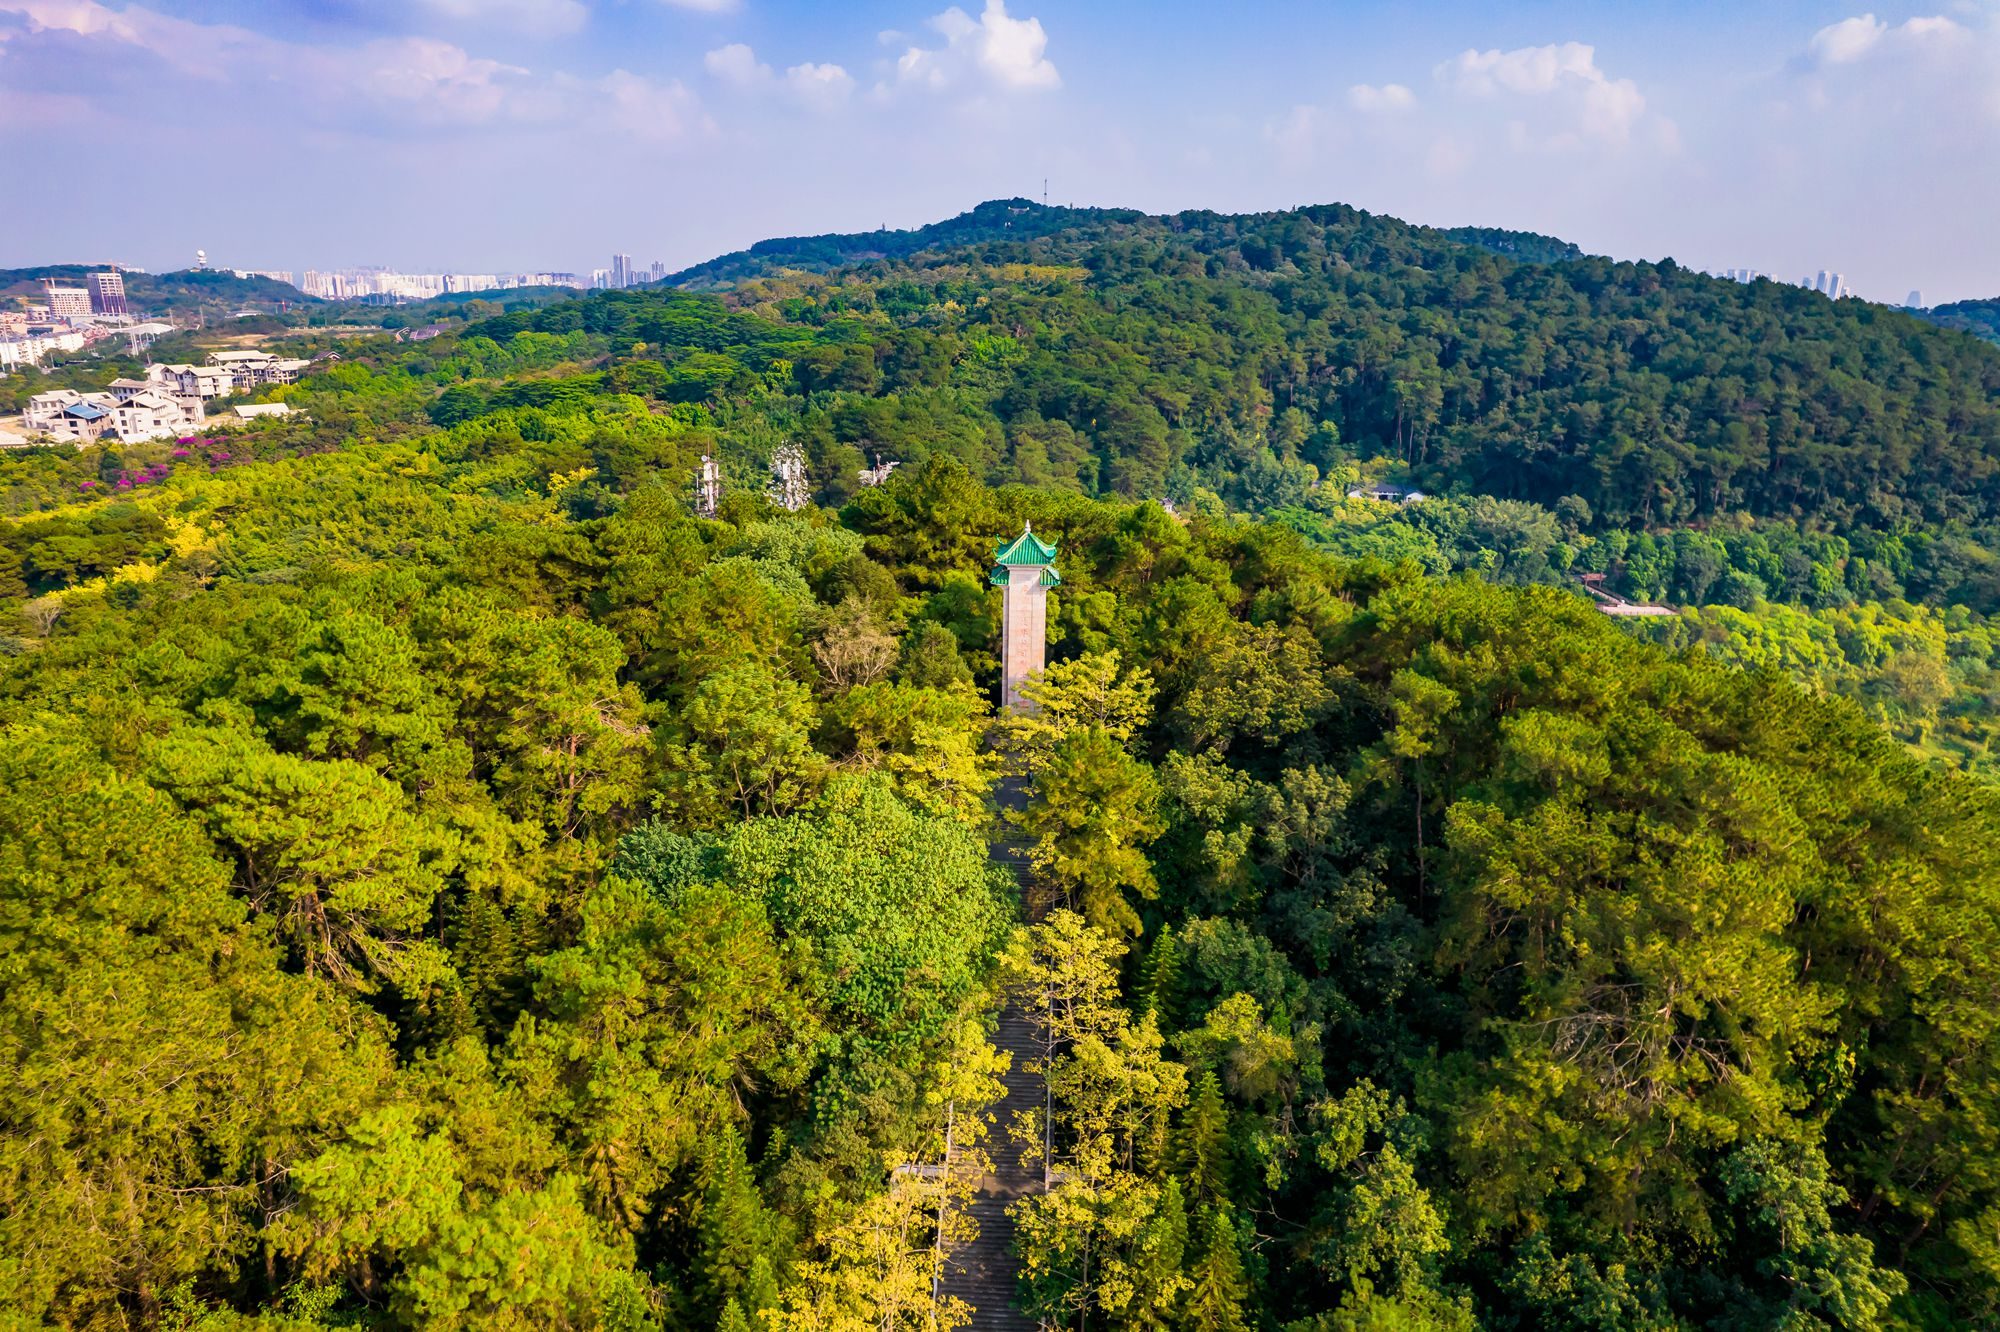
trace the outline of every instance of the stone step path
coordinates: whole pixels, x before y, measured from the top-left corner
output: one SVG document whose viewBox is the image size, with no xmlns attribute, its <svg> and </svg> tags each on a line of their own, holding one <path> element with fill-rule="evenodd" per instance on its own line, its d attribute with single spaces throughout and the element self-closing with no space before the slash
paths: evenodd
<svg viewBox="0 0 2000 1332">
<path fill-rule="evenodd" d="M 1015 1305 L 1018 1264 L 1013 1253 L 1014 1223 L 1005 1210 L 1015 1199 L 1046 1187 L 1041 1169 L 1024 1169 L 1008 1128 L 1024 1110 L 1043 1111 L 1046 1094 L 1044 1080 L 1026 1068 L 1041 1053 L 1035 1023 L 1030 1015 L 1011 1003 L 1000 1015 L 992 1043 L 1012 1055 L 1012 1066 L 1003 1081 L 1007 1094 L 995 1108 L 996 1123 L 987 1145 L 995 1170 L 983 1179 L 969 1209 L 978 1229 L 977 1238 L 946 1255 L 942 1292 L 965 1300 L 972 1309 L 969 1332 L 1033 1332 L 1037 1323 Z M 1009 825 L 1002 824 L 991 845 L 990 860 L 1022 878 L 1028 865 L 1024 847 Z M 1023 808 L 1028 800 L 1025 780 L 1011 777 L 1002 779 L 995 793 L 1002 810 Z"/>
</svg>

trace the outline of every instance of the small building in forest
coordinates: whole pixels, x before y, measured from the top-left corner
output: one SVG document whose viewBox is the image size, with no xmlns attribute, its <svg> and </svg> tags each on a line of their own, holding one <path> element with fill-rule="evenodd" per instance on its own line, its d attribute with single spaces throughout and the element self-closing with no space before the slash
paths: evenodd
<svg viewBox="0 0 2000 1332">
<path fill-rule="evenodd" d="M 1424 492 L 1389 483 L 1368 483 L 1348 490 L 1348 498 L 1363 498 L 1385 503 L 1408 504 L 1420 502 L 1427 497 Z"/>
</svg>

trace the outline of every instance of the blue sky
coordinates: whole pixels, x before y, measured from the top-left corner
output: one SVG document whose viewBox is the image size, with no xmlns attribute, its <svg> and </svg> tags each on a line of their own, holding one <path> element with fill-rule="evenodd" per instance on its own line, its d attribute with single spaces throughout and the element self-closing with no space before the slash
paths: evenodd
<svg viewBox="0 0 2000 1332">
<path fill-rule="evenodd" d="M 200 246 L 221 266 L 298 269 L 375 263 L 420 271 L 603 267 L 613 249 L 678 267 L 771 235 L 921 224 L 993 197 L 1049 191 L 1054 202 L 1235 211 L 1335 200 L 1438 225 L 1474 223 L 1545 230 L 1618 257 L 1672 257 L 1701 268 L 1752 266 L 1785 278 L 1836 268 L 1864 295 L 1895 301 L 1917 287 L 1932 301 L 2000 294 L 2000 0 L 1929 0 L 1912 8 L 1841 3 L 1492 3 L 1370 4 L 873 0 L 841 5 L 725 0 L 0 0 L 0 112 L 8 193 L 0 266 L 79 259 L 183 267 Z"/>
</svg>

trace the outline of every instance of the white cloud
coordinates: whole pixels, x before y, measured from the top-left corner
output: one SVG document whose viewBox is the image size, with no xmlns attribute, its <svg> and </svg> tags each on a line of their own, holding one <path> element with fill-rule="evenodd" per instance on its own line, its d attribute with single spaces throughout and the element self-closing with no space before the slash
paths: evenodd
<svg viewBox="0 0 2000 1332">
<path fill-rule="evenodd" d="M 711 77 L 737 90 L 762 92 L 781 91 L 810 106 L 823 109 L 845 102 L 853 91 L 855 80 L 842 66 L 832 63 L 805 62 L 786 68 L 781 80 L 769 65 L 758 60 L 752 47 L 741 43 L 733 43 L 707 52 L 703 59 L 704 67 Z"/>
<path fill-rule="evenodd" d="M 620 68 L 597 80 L 590 88 L 601 98 L 609 120 L 616 127 L 637 138 L 655 141 L 677 141 L 697 132 L 706 133 L 715 128 L 702 111 L 698 99 L 677 80 L 662 84 Z"/>
<path fill-rule="evenodd" d="M 146 52 L 184 74 L 215 79 L 233 58 L 253 57 L 286 45 L 236 26 L 202 24 L 163 15 L 136 5 L 115 11 L 91 0 L 0 0 L 0 13 L 12 13 L 27 19 L 29 32 L 64 32 Z"/>
<path fill-rule="evenodd" d="M 785 73 L 786 87 L 802 100 L 815 105 L 826 106 L 844 102 L 853 91 L 855 79 L 839 64 L 807 62 L 788 68 Z"/>
<path fill-rule="evenodd" d="M 29 35 L 52 32 L 84 39 L 86 56 L 100 76 L 90 92 L 98 105 L 135 116 L 156 116 L 160 107 L 182 107 L 219 119 L 254 117 L 330 130 L 393 135 L 426 128 L 539 127 L 609 123 L 639 137 L 662 141 L 707 126 L 696 99 L 677 83 L 661 85 L 623 71 L 595 80 L 548 75 L 475 55 L 452 43 L 421 37 L 384 38 L 354 46 L 293 42 L 225 24 L 206 24 L 164 15 L 135 4 L 116 11 L 94 0 L 0 0 L 0 13 L 25 17 Z M 200 92 L 173 86 L 176 78 L 193 83 Z"/>
<path fill-rule="evenodd" d="M 1438 78 L 1465 95 L 1482 99 L 1510 99 L 1537 104 L 1533 123 L 1517 121 L 1517 143 L 1552 148 L 1573 148 L 1585 137 L 1610 146 L 1624 146 L 1646 110 L 1646 99 L 1632 79 L 1612 79 L 1597 65 L 1594 47 L 1586 43 L 1570 42 L 1509 50 L 1467 51 L 1437 68 Z"/>
<path fill-rule="evenodd" d="M 532 36 L 552 36 L 576 32 L 584 26 L 590 10 L 579 0 L 421 0 L 424 7 L 446 18 L 500 27 Z"/>
<path fill-rule="evenodd" d="M 503 109 L 509 84 L 528 75 L 528 70 L 472 57 L 461 48 L 444 42 L 415 38 L 406 38 L 369 43 L 360 67 L 362 85 L 385 102 L 410 107 L 445 120 L 475 124 L 493 120 Z"/>
<path fill-rule="evenodd" d="M 1412 90 L 1401 84 L 1390 83 L 1379 86 L 1358 83 L 1348 90 L 1347 98 L 1350 108 L 1365 113 L 1381 113 L 1407 110 L 1415 106 L 1416 98 Z"/>
<path fill-rule="evenodd" d="M 1879 43 L 1888 26 L 1871 13 L 1848 18 L 1819 30 L 1809 41 L 1809 52 L 1819 62 L 1829 64 L 1847 63 L 1858 59 Z"/>
<path fill-rule="evenodd" d="M 1004 0 L 988 0 L 977 21 L 956 5 L 928 20 L 928 26 L 946 39 L 944 47 L 909 46 L 897 62 L 897 79 L 902 83 L 938 90 L 958 84 L 975 74 L 1004 90 L 1029 90 L 1059 87 L 1060 73 L 1045 54 L 1049 39 L 1038 18 L 1015 19 L 1008 14 Z"/>
<path fill-rule="evenodd" d="M 752 47 L 742 43 L 733 43 L 707 52 L 703 59 L 704 67 L 710 75 L 727 84 L 739 87 L 751 87 L 769 81 L 773 76 L 769 66 L 758 62 Z"/>
<path fill-rule="evenodd" d="M 1870 138 L 1883 134 L 1909 154 L 1923 144 L 1925 152 L 1948 151 L 1954 143 L 1995 160 L 1994 124 L 2000 121 L 2000 17 L 1980 27 L 1968 27 L 1944 15 L 1914 17 L 1894 26 L 1865 13 L 1815 31 L 1794 66 L 1796 103 L 1817 116 L 1853 119 L 1865 127 Z M 1781 106 L 1794 105 L 1790 96 Z"/>
<path fill-rule="evenodd" d="M 1939 43 L 1952 43 L 1967 36 L 1968 30 L 1946 16 L 1915 17 L 1893 27 L 1870 13 L 1842 20 L 1818 30 L 1808 42 L 1807 53 L 1810 62 L 1821 67 L 1853 63 L 1882 52 L 1918 48 Z"/>
<path fill-rule="evenodd" d="M 704 13 L 725 13 L 735 11 L 739 0 L 659 0 L 669 7 Z"/>
<path fill-rule="evenodd" d="M 1465 90 L 1482 96 L 1503 92 L 1533 95 L 1552 93 L 1567 80 L 1600 81 L 1605 77 L 1596 67 L 1594 48 L 1586 43 L 1571 42 L 1510 50 L 1466 51 L 1439 69 Z"/>
</svg>

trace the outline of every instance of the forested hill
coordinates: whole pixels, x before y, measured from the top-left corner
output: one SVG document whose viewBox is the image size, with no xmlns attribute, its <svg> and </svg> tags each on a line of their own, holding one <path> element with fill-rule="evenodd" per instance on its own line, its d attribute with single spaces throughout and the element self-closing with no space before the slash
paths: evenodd
<svg viewBox="0 0 2000 1332">
<path fill-rule="evenodd" d="M 796 271 L 823 273 L 844 266 L 881 260 L 901 260 L 920 254 L 998 242 L 1018 242 L 1062 232 L 1098 235 L 1115 226 L 1142 223 L 1146 216 L 1134 210 L 1081 209 L 1044 206 L 1023 198 L 988 201 L 954 218 L 916 228 L 769 239 L 691 267 L 666 277 L 664 284 L 698 291 Z"/>
<path fill-rule="evenodd" d="M 1343 459 L 1389 461 L 1424 488 L 1556 504 L 1572 497 L 1613 527 L 1709 521 L 1729 512 L 1846 526 L 1992 519 L 2000 502 L 2000 350 L 1897 311 L 1766 282 L 1742 286 L 1674 265 L 1585 257 L 1529 264 L 1495 251 L 1506 245 L 1538 254 L 1562 243 L 1476 231 L 1480 244 L 1337 205 L 1253 216 L 1043 212 L 1021 203 L 988 205 L 934 231 L 789 242 L 719 261 L 706 275 L 772 273 L 725 294 L 726 306 L 778 338 L 810 338 L 813 348 L 788 362 L 789 386 L 811 395 L 805 427 L 830 482 L 865 452 L 909 459 L 950 448 L 985 476 L 1144 496 L 1202 484 L 1228 496 L 1304 462 L 1326 475 Z M 692 389 L 681 376 L 718 347 L 681 340 L 697 308 L 627 294 L 488 323 L 472 332 L 500 340 L 520 331 L 589 330 L 667 370 L 674 392 L 742 401 L 726 376 Z M 844 259 L 855 263 L 818 276 L 794 269 Z M 633 365 L 624 382 L 643 388 L 651 371 Z M 895 410 L 856 407 L 859 399 L 895 399 Z"/>
<path fill-rule="evenodd" d="M 1969 300 L 1933 307 L 1923 312 L 1924 317 L 1944 327 L 1965 331 L 1992 342 L 2000 343 L 2000 297 L 1991 299 Z"/>
<path fill-rule="evenodd" d="M 1052 207 L 1018 197 L 986 202 L 952 219 L 911 229 L 768 239 L 670 275 L 664 284 L 690 290 L 706 290 L 791 272 L 826 273 L 836 268 L 883 260 L 904 260 L 978 245 L 1016 243 L 1060 235 L 1071 245 L 1094 243 L 1112 236 L 1134 234 L 1162 221 L 1134 210 Z M 1583 249 L 1570 242 L 1530 232 L 1467 225 L 1433 234 L 1527 262 L 1547 263 L 1584 258 Z M 1171 227 L 1217 216 L 1200 212 L 1163 220 Z"/>
</svg>

